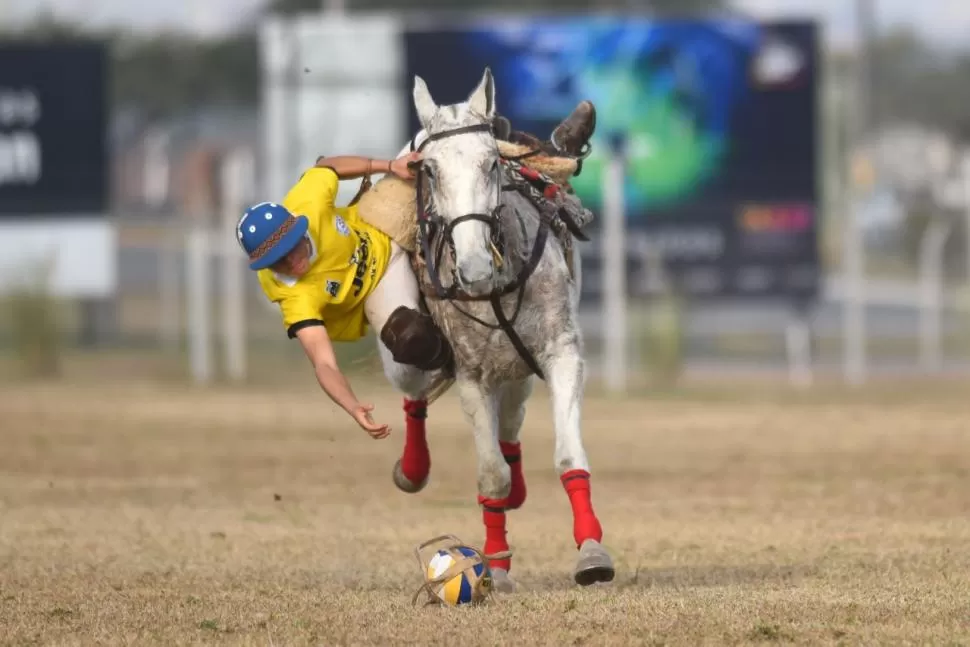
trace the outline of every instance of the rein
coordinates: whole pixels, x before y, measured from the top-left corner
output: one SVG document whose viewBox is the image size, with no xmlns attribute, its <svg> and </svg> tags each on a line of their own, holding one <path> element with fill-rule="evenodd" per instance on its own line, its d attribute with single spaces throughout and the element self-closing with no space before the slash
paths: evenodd
<svg viewBox="0 0 970 647">
<path fill-rule="evenodd" d="M 501 203 L 489 214 L 474 213 L 464 214 L 446 224 L 439 215 L 433 218 L 426 207 L 426 197 L 424 193 L 424 166 L 418 162 L 416 174 L 416 204 L 418 219 L 420 245 L 433 291 L 427 298 L 449 301 L 460 313 L 479 324 L 494 330 L 504 330 L 519 354 L 533 372 L 541 379 L 545 379 L 543 372 L 513 327 L 520 312 L 524 297 L 525 286 L 541 259 L 548 236 L 552 215 L 547 209 L 539 209 L 540 221 L 530 255 L 513 280 L 485 295 L 472 295 L 463 290 L 455 281 L 446 287 L 441 283 L 440 268 L 443 252 L 450 241 L 453 246 L 452 232 L 455 226 L 469 220 L 478 220 L 486 223 L 490 229 L 493 246 L 499 230 L 502 207 Z M 429 142 L 463 134 L 479 132 L 492 132 L 490 124 L 477 124 L 431 134 L 416 150 L 412 139 L 411 150 L 420 152 Z M 489 324 L 458 306 L 457 301 L 489 301 L 498 325 Z M 518 290 L 515 309 L 511 318 L 507 317 L 501 303 L 501 298 Z M 432 251 L 432 241 L 439 226 L 441 235 L 437 242 L 437 256 Z M 516 184 L 502 186 L 501 191 L 520 190 Z M 502 168 L 508 167 L 508 161 L 502 159 Z M 516 169 L 521 172 L 522 167 L 516 165 Z"/>
</svg>

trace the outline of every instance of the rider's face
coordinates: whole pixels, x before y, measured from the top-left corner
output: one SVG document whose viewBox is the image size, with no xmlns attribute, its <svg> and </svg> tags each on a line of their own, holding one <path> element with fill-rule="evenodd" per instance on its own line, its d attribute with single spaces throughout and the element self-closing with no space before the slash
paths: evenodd
<svg viewBox="0 0 970 647">
<path fill-rule="evenodd" d="M 304 237 L 295 248 L 271 267 L 272 270 L 278 273 L 298 278 L 301 277 L 309 271 L 310 267 L 310 255 L 311 249 L 309 240 Z"/>
</svg>

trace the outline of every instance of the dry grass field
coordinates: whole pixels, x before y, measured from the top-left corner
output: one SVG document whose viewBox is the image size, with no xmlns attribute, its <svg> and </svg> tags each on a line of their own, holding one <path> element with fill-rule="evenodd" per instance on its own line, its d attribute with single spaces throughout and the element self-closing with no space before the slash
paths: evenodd
<svg viewBox="0 0 970 647">
<path fill-rule="evenodd" d="M 397 423 L 390 439 L 372 442 L 306 380 L 299 386 L 194 392 L 185 387 L 126 383 L 0 386 L 0 644 L 437 645 L 970 644 L 970 405 L 965 384 L 935 390 L 894 387 L 850 396 L 833 389 L 803 398 L 769 387 L 673 394 L 617 403 L 591 394 L 585 406 L 585 437 L 593 468 L 593 496 L 619 569 L 615 583 L 579 591 L 570 580 L 574 551 L 568 502 L 552 469 L 552 433 L 546 393 L 540 386 L 530 406 L 523 443 L 530 500 L 509 518 L 518 592 L 476 609 L 413 608 L 410 597 L 421 580 L 412 547 L 436 534 L 451 533 L 478 545 L 484 535 L 475 499 L 475 458 L 453 393 L 431 410 L 432 480 L 425 492 L 409 496 L 395 490 L 389 475 L 404 436 L 399 400 L 374 379 L 370 386 L 380 414 Z"/>
</svg>

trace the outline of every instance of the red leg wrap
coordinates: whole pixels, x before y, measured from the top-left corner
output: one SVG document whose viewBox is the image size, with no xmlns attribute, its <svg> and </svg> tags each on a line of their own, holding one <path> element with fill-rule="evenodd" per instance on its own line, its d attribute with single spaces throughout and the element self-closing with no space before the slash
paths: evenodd
<svg viewBox="0 0 970 647">
<path fill-rule="evenodd" d="M 420 400 L 410 400 L 405 398 L 403 407 L 406 414 L 406 437 L 401 462 L 401 471 L 408 480 L 415 484 L 422 482 L 428 476 L 430 469 L 430 453 L 427 443 L 425 421 L 427 414 L 427 402 Z"/>
<path fill-rule="evenodd" d="M 483 520 L 486 530 L 486 539 L 483 551 L 485 555 L 509 550 L 507 539 L 505 507 L 507 507 L 507 499 L 487 499 L 479 494 L 478 501 L 483 509 Z M 490 569 L 499 568 L 509 571 L 511 567 L 511 558 L 489 560 Z"/>
<path fill-rule="evenodd" d="M 561 481 L 570 501 L 574 518 L 574 537 L 578 549 L 586 539 L 593 539 L 600 543 L 602 539 L 602 528 L 592 508 L 589 478 L 589 473 L 584 470 L 570 470 L 561 475 Z"/>
<path fill-rule="evenodd" d="M 504 442 L 500 442 L 501 451 L 511 471 L 511 487 L 508 499 L 507 509 L 516 509 L 520 508 L 526 499 L 527 492 L 523 472 L 520 443 L 512 443 Z"/>
</svg>

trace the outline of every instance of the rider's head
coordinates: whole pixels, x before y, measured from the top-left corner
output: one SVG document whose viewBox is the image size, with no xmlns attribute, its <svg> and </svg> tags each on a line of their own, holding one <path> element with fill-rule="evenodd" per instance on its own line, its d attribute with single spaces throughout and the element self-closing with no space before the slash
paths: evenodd
<svg viewBox="0 0 970 647">
<path fill-rule="evenodd" d="M 307 236 L 308 220 L 305 216 L 294 216 L 283 205 L 266 202 L 249 207 L 237 223 L 237 238 L 242 248 L 249 257 L 251 270 L 270 268 L 279 273 L 299 278 L 309 270 L 311 246 Z"/>
</svg>

